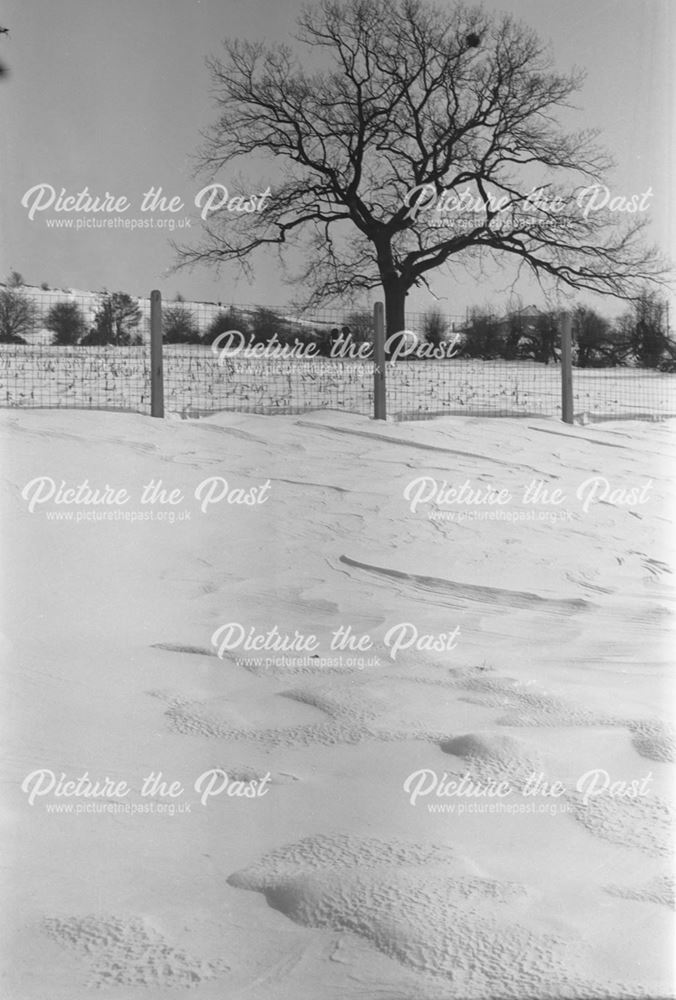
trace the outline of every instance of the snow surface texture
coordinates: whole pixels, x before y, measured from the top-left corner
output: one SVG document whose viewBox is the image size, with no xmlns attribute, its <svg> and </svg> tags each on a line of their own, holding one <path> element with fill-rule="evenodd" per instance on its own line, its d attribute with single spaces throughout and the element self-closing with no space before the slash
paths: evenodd
<svg viewBox="0 0 676 1000">
<path fill-rule="evenodd" d="M 256 865 L 230 877 L 230 885 L 263 892 L 269 904 L 302 925 L 357 933 L 386 954 L 421 972 L 445 978 L 453 995 L 514 996 L 541 997 L 571 995 L 582 989 L 592 996 L 593 984 L 576 981 L 569 971 L 577 951 L 559 935 L 534 933 L 518 923 L 520 904 L 529 893 L 524 886 L 479 877 L 465 860 L 456 858 L 450 850 L 359 838 L 317 836 L 273 852 Z"/>
<path fill-rule="evenodd" d="M 672 537 L 674 425 L 639 423 L 566 428 L 549 421 L 448 419 L 397 426 L 329 412 L 302 418 L 223 415 L 195 422 L 117 414 L 32 411 L 0 414 L 2 553 L 15 567 L 13 586 L 3 590 L 5 738 L 9 771 L 2 804 L 4 850 L 10 861 L 4 924 L 8 944 L 0 996 L 15 1000 L 158 1000 L 167 996 L 243 1000 L 448 1000 L 665 997 L 675 993 L 669 947 L 674 923 L 673 832 Z M 46 502 L 30 514 L 22 489 L 35 477 L 127 489 L 138 514 L 142 487 L 152 479 L 182 492 L 187 518 L 126 521 L 62 518 L 68 506 Z M 412 512 L 404 491 L 417 476 L 511 492 L 511 512 L 532 479 L 565 493 L 565 519 L 430 518 L 431 502 Z M 21 782 L 35 770 L 129 783 L 131 793 L 96 802 L 45 793 L 30 804 Z M 219 658 L 213 632 L 233 621 L 255 631 L 317 636 L 315 653 L 227 650 Z M 270 479 L 270 500 L 259 506 L 215 504 L 204 513 L 193 493 L 211 475 L 247 490 Z M 509 782 L 505 801 L 424 794 L 410 802 L 411 774 L 480 786 Z M 600 501 L 584 511 L 575 490 L 599 474 L 619 489 L 651 484 L 642 506 Z M 421 635 L 458 634 L 453 648 L 407 647 L 394 654 L 387 630 L 407 622 Z M 586 794 L 578 779 L 593 770 L 626 789 L 644 782 L 643 794 Z M 340 625 L 373 641 L 363 652 L 330 650 L 331 636 Z M 200 802 L 205 772 L 225 776 L 229 791 Z M 182 791 L 141 797 L 140 787 L 150 773 Z M 533 776 L 562 794 L 529 796 Z M 118 805 L 117 812 L 68 811 L 67 805 Z"/>
<path fill-rule="evenodd" d="M 90 985 L 99 988 L 114 986 L 158 987 L 168 989 L 197 987 L 205 979 L 211 979 L 228 968 L 225 964 L 201 962 L 172 947 L 141 919 L 125 920 L 113 917 L 105 918 L 88 916 L 61 919 L 57 917 L 46 918 L 43 923 L 44 934 L 58 943 L 73 950 L 92 966 Z"/>
</svg>

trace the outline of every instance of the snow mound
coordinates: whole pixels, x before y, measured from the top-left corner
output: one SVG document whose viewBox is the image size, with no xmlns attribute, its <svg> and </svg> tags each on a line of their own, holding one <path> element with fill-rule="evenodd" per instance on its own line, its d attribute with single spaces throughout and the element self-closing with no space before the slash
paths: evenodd
<svg viewBox="0 0 676 1000">
<path fill-rule="evenodd" d="M 622 716 L 591 711 L 573 702 L 535 690 L 532 684 L 526 685 L 513 678 L 487 675 L 478 668 L 466 668 L 452 671 L 453 685 L 472 694 L 460 699 L 477 705 L 507 709 L 507 713 L 496 720 L 497 725 L 515 727 L 587 727 L 610 726 L 628 729 L 632 735 L 632 744 L 640 755 L 649 759 L 666 763 L 676 761 L 676 733 L 671 725 L 659 719 L 628 719 Z"/>
<path fill-rule="evenodd" d="M 454 685 L 472 694 L 463 700 L 483 706 L 507 709 L 507 713 L 497 720 L 497 725 L 525 727 L 546 727 L 627 725 L 626 721 L 617 716 L 590 711 L 582 706 L 558 697 L 534 690 L 534 685 L 508 677 L 495 677 L 478 674 L 474 668 L 454 672 Z"/>
<path fill-rule="evenodd" d="M 302 747 L 313 745 L 352 745 L 366 741 L 393 742 L 414 739 L 433 743 L 443 739 L 444 734 L 420 723 L 405 713 L 393 724 L 386 710 L 389 704 L 376 694 L 369 695 L 369 680 L 360 687 L 358 679 L 354 689 L 334 686 L 330 682 L 287 690 L 273 696 L 275 709 L 269 716 L 283 723 L 287 718 L 290 724 L 272 727 L 262 725 L 265 717 L 244 703 L 236 708 L 226 699 L 198 700 L 166 691 L 152 690 L 146 693 L 167 703 L 165 717 L 172 732 L 182 735 L 229 741 L 246 740 L 257 742 L 269 748 Z M 294 718 L 304 714 L 311 718 L 321 714 L 326 718 L 306 722 L 302 717 L 293 725 Z"/>
<path fill-rule="evenodd" d="M 466 874 L 476 875 L 480 873 L 478 868 L 449 847 L 392 840 L 384 841 L 378 838 L 366 838 L 345 834 L 330 835 L 318 834 L 278 848 L 263 857 L 258 863 L 232 875 L 228 880 L 231 885 L 256 891 L 264 891 L 270 880 L 281 880 L 309 870 L 360 867 L 365 870 L 374 869 L 385 864 L 418 867 L 429 865 L 450 865 Z"/>
<path fill-rule="evenodd" d="M 508 760 L 514 759 L 524 755 L 525 745 L 517 739 L 508 735 L 488 733 L 470 733 L 444 741 L 441 747 L 446 753 L 465 758 Z"/>
<path fill-rule="evenodd" d="M 599 795 L 584 802 L 580 793 L 570 793 L 567 797 L 572 806 L 574 816 L 590 833 L 612 843 L 639 850 L 653 857 L 672 857 L 674 832 L 671 810 L 667 804 L 657 796 L 642 796 L 638 798 L 620 798 Z"/>
<path fill-rule="evenodd" d="M 231 740 L 248 739 L 277 745 L 287 737 L 290 741 L 287 745 L 293 745 L 294 737 L 307 733 L 321 732 L 325 726 L 321 723 L 305 722 L 305 718 L 314 718 L 320 711 L 314 706 L 279 698 L 278 694 L 264 698 L 239 699 L 236 704 L 229 698 L 215 698 L 203 701 L 177 696 L 171 699 L 165 712 L 171 730 L 182 735 L 192 735 L 215 739 Z M 289 722 L 287 726 L 271 729 L 265 725 L 270 717 Z"/>
<path fill-rule="evenodd" d="M 128 919 L 111 916 L 84 915 L 78 916 L 44 918 L 41 925 L 42 932 L 59 944 L 72 950 L 91 965 L 89 986 L 97 989 L 122 986 L 170 989 L 193 988 L 228 971 L 228 966 L 223 962 L 214 963 L 203 961 L 173 947 L 143 918 Z"/>
<path fill-rule="evenodd" d="M 474 865 L 448 848 L 348 836 L 317 835 L 273 851 L 257 863 L 230 876 L 227 882 L 234 887 L 262 892 L 270 905 L 301 926 L 352 932 L 389 957 L 412 970 L 446 980 L 455 996 L 571 996 L 579 986 L 572 983 L 569 972 L 574 951 L 559 935 L 534 933 L 515 919 L 528 900 L 528 890 L 521 885 L 489 879 L 477 873 Z"/>
<path fill-rule="evenodd" d="M 165 693 L 163 699 L 169 702 L 165 714 L 170 731 L 185 736 L 193 736 L 213 740 L 233 741 L 244 740 L 257 742 L 269 748 L 288 748 L 309 746 L 315 744 L 330 746 L 340 744 L 354 744 L 368 737 L 364 727 L 333 721 L 274 727 L 255 728 L 242 718 L 236 719 L 233 713 L 217 712 L 212 701 L 193 700 L 179 695 L 168 699 Z M 156 697 L 158 692 L 150 692 Z"/>
<path fill-rule="evenodd" d="M 484 782 L 508 780 L 513 787 L 517 788 L 527 782 L 531 775 L 543 768 L 539 758 L 522 740 L 503 734 L 486 732 L 466 734 L 442 741 L 439 746 L 446 753 L 464 760 L 475 777 Z"/>
<path fill-rule="evenodd" d="M 651 760 L 662 762 L 673 762 L 676 758 L 676 733 L 673 728 L 660 720 L 642 720 L 629 725 L 633 734 L 632 743 L 640 755 Z"/>
<path fill-rule="evenodd" d="M 676 877 L 672 874 L 657 877 L 640 886 L 629 886 L 609 885 L 604 888 L 609 895 L 623 899 L 649 902 L 653 902 L 676 910 Z"/>
<path fill-rule="evenodd" d="M 615 717 L 596 714 L 581 706 L 557 697 L 533 690 L 532 686 L 510 677 L 477 677 L 467 673 L 458 677 L 457 686 L 473 693 L 469 700 L 474 704 L 507 709 L 507 714 L 498 720 L 498 725 L 507 726 L 587 726 L 610 725 L 620 722 Z"/>
</svg>

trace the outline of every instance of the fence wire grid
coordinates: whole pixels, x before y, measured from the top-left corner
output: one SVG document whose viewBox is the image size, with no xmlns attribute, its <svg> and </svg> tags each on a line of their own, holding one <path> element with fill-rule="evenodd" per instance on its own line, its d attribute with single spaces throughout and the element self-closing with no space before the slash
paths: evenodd
<svg viewBox="0 0 676 1000">
<path fill-rule="evenodd" d="M 372 416 L 374 399 L 374 363 L 368 357 L 247 356 L 233 348 L 223 351 L 210 347 L 215 321 L 227 314 L 233 326 L 266 342 L 273 332 L 284 343 L 313 344 L 318 351 L 329 337 L 348 333 L 356 345 L 372 337 L 373 308 L 300 310 L 233 304 L 176 301 L 163 303 L 165 338 L 163 351 L 165 409 L 190 418 L 220 411 L 287 414 L 326 408 Z M 79 295 L 38 289 L 16 291 L 31 303 L 28 320 L 16 328 L 12 342 L 0 343 L 0 406 L 13 407 L 106 409 L 149 413 L 151 400 L 150 299 L 133 300 L 137 310 L 119 324 L 119 346 L 98 344 L 90 332 L 109 322 L 116 331 L 119 317 L 101 319 L 104 294 Z M 424 418 L 439 415 L 561 417 L 561 364 L 521 360 L 486 360 L 460 357 L 423 359 L 410 356 L 386 363 L 388 415 L 396 419 Z M 573 367 L 573 397 L 575 418 L 594 420 L 625 418 L 658 419 L 676 416 L 676 381 L 675 374 L 633 367 L 594 369 Z M 55 307 L 66 303 L 87 343 L 55 345 Z M 444 316 L 447 346 L 462 343 L 463 316 Z M 423 340 L 426 315 L 408 313 L 406 327 Z M 171 331 L 178 329 L 194 342 L 171 343 Z"/>
</svg>

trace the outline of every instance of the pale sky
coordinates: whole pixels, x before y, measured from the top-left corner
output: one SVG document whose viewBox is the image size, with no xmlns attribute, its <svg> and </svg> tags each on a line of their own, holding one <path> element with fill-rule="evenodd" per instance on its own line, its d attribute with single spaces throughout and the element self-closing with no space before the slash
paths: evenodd
<svg viewBox="0 0 676 1000">
<path fill-rule="evenodd" d="M 32 222 L 20 201 L 27 190 L 43 183 L 73 195 L 87 186 L 91 194 L 125 196 L 134 207 L 151 185 L 182 200 L 193 219 L 190 239 L 197 241 L 199 220 L 193 199 L 205 182 L 192 177 L 192 160 L 202 129 L 215 119 L 205 56 L 221 54 L 221 40 L 228 36 L 289 41 L 303 0 L 58 0 L 2 0 L 0 22 L 11 34 L 0 36 L 0 59 L 11 71 L 0 83 L 1 176 L 0 213 L 0 277 L 16 268 L 29 283 L 97 290 L 104 287 L 146 296 L 155 287 L 171 298 L 179 291 L 187 298 L 270 305 L 287 303 L 299 290 L 286 284 L 274 256 L 257 258 L 256 279 L 250 283 L 229 266 L 218 279 L 209 269 L 166 275 L 174 260 L 167 230 L 58 230 L 45 226 L 51 211 L 37 212 Z M 514 14 L 552 43 L 557 67 L 565 71 L 578 64 L 589 72 L 580 97 L 576 126 L 599 126 L 618 166 L 607 182 L 614 193 L 632 195 L 652 189 L 652 239 L 676 259 L 676 224 L 673 206 L 674 151 L 675 35 L 674 0 L 486 0 L 484 8 Z M 469 305 L 505 303 L 514 272 L 510 269 L 480 281 L 457 274 L 435 278 L 434 288 L 444 312 L 461 315 Z M 525 303 L 545 304 L 538 287 L 524 281 L 517 287 Z M 408 297 L 411 310 L 432 305 L 430 294 L 416 290 Z M 586 296 L 585 300 L 614 316 L 623 305 Z M 125 214 L 141 217 L 136 209 Z"/>
</svg>

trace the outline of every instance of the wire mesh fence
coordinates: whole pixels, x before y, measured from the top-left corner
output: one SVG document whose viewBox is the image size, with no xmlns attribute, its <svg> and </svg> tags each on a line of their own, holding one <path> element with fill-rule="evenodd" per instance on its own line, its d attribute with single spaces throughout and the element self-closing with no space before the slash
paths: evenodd
<svg viewBox="0 0 676 1000">
<path fill-rule="evenodd" d="M 189 349 L 171 345 L 164 348 L 164 397 L 166 409 L 190 417 L 226 410 L 267 414 L 291 414 L 316 409 L 336 409 L 366 415 L 373 414 L 373 364 L 369 362 L 345 361 L 327 358 L 267 358 L 219 357 L 207 348 Z"/>
<path fill-rule="evenodd" d="M 612 419 L 616 417 L 653 420 L 676 416 L 676 374 L 642 368 L 623 367 L 598 369 L 577 368 L 573 368 L 573 395 L 575 416 L 579 419 L 596 421 Z"/>
<path fill-rule="evenodd" d="M 398 419 L 424 418 L 439 415 L 508 416 L 555 416 L 561 414 L 561 374 L 559 366 L 526 361 L 487 360 L 452 358 L 445 360 L 399 362 L 388 366 L 387 375 L 388 413 Z"/>
<path fill-rule="evenodd" d="M 147 346 L 121 348 L 96 346 L 57 347 L 48 345 L 13 345 L 1 344 L 0 349 L 0 406 L 7 407 L 70 408 L 119 410 L 150 413 L 150 352 Z"/>
<path fill-rule="evenodd" d="M 373 331 L 373 307 L 311 310 L 292 307 L 268 308 L 234 303 L 173 301 L 163 305 L 164 403 L 166 410 L 193 417 L 224 410 L 276 414 L 328 408 L 372 416 L 374 404 L 374 365 L 369 355 Z M 0 289 L 0 405 L 7 407 L 60 407 L 151 412 L 150 300 L 103 292 L 81 294 L 42 289 Z M 442 316 L 441 342 L 447 347 L 442 356 L 423 356 L 430 314 L 412 313 L 405 318 L 410 334 L 406 351 L 386 364 L 388 414 L 395 419 L 414 419 L 438 415 L 561 416 L 561 366 L 555 362 L 460 357 L 465 325 L 463 316 Z M 595 420 L 631 417 L 655 420 L 676 415 L 676 376 L 671 373 L 627 366 L 601 369 L 573 368 L 573 407 L 576 418 Z"/>
</svg>

